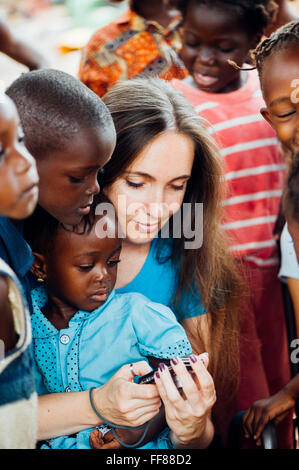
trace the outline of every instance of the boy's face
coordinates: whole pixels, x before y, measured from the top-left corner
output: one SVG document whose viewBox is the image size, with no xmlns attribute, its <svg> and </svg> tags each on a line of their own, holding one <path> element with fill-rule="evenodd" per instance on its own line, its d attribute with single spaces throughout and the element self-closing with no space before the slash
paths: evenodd
<svg viewBox="0 0 299 470">
<path fill-rule="evenodd" d="M 279 139 L 285 148 L 294 153 L 299 150 L 299 50 L 299 46 L 288 49 L 284 49 L 269 56 L 264 63 L 261 80 L 264 99 L 267 107 L 261 110 L 264 117 L 272 126 L 275 130 Z"/>
<path fill-rule="evenodd" d="M 40 187 L 39 204 L 54 217 L 66 225 L 77 225 L 82 220 L 83 216 L 89 213 L 93 198 L 99 191 L 99 187 L 97 179 L 98 172 L 107 162 L 110 158 L 115 146 L 115 130 L 108 128 L 100 131 L 92 129 L 81 129 L 68 144 L 66 148 L 60 151 L 53 152 L 37 161 L 37 166 L 40 179 Z"/>
<path fill-rule="evenodd" d="M 204 91 L 212 93 L 224 93 L 233 91 L 239 88 L 241 84 L 240 71 L 236 70 L 227 62 L 229 59 L 241 66 L 247 58 L 249 50 L 255 46 L 255 42 L 244 29 L 236 17 L 232 16 L 232 11 L 218 8 L 212 8 L 206 5 L 196 5 L 195 2 L 191 2 L 188 8 L 184 23 L 183 46 L 181 53 L 182 58 L 197 87 Z"/>
<path fill-rule="evenodd" d="M 15 105 L 9 97 L 5 95 L 0 95 L 0 200 L 0 214 L 15 219 L 20 219 L 28 217 L 33 211 L 36 205 L 38 197 L 38 176 L 35 161 L 23 144 L 23 133 L 20 126 L 19 119 Z"/>
<path fill-rule="evenodd" d="M 103 237 L 99 238 L 99 231 L 96 227 L 97 222 L 102 223 L 108 221 L 109 229 L 114 233 L 115 228 L 114 221 L 105 217 L 105 221 L 101 218 L 97 218 L 90 233 L 81 234 L 67 231 L 60 227 L 55 237 L 55 246 L 49 255 L 45 255 L 45 266 L 47 286 L 51 294 L 63 301 L 66 305 L 74 308 L 74 310 L 92 311 L 102 305 L 107 299 L 114 287 L 116 281 L 117 269 L 121 248 L 121 241 L 116 233 L 114 238 Z"/>
</svg>

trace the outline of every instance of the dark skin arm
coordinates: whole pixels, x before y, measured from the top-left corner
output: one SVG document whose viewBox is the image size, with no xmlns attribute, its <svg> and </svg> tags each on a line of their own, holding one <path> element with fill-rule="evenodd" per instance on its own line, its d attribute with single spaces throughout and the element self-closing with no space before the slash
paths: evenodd
<svg viewBox="0 0 299 470">
<path fill-rule="evenodd" d="M 0 52 L 2 52 L 18 62 L 27 66 L 30 70 L 34 70 L 42 68 L 47 65 L 45 59 L 36 51 L 28 45 L 24 43 L 15 37 L 8 27 L 4 22 L 0 20 Z"/>
<path fill-rule="evenodd" d="M 4 276 L 0 276 L 0 329 L 1 335 L 0 339 L 4 342 L 5 353 L 6 353 L 15 347 L 17 340 L 17 336 L 15 331 L 13 317 L 8 297 L 8 288 L 7 281 Z"/>
<path fill-rule="evenodd" d="M 95 428 L 90 435 L 90 446 L 94 449 L 118 449 L 123 447 L 120 444 L 115 438 L 112 432 L 110 430 L 102 439 L 102 432 Z M 148 430 L 144 439 L 140 444 L 139 447 L 154 439 L 166 426 L 164 407 L 162 405 L 158 414 L 151 421 Z M 144 431 L 144 427 L 139 430 L 124 430 L 116 428 L 115 431 L 120 439 L 127 444 L 134 444 L 140 439 Z M 169 360 L 160 359 L 152 357 L 148 358 L 150 364 L 153 369 L 157 368 L 160 363 L 163 362 L 169 366 Z M 141 388 L 142 384 L 140 384 Z"/>
<path fill-rule="evenodd" d="M 269 421 L 274 420 L 275 425 L 276 424 L 280 423 L 294 406 L 299 397 L 299 374 L 297 374 L 286 386 L 277 393 L 271 397 L 254 402 L 243 416 L 243 427 L 246 438 L 252 437 L 256 441 L 257 445 L 261 445 L 261 433 Z"/>
</svg>

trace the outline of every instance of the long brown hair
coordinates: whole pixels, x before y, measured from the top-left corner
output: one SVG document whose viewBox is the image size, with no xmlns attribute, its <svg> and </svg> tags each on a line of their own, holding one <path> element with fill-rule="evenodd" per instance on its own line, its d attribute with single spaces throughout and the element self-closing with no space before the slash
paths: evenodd
<svg viewBox="0 0 299 470">
<path fill-rule="evenodd" d="M 190 137 L 195 144 L 195 154 L 191 177 L 188 182 L 183 203 L 189 203 L 194 210 L 195 203 L 203 203 L 203 243 L 201 248 L 194 250 L 184 248 L 186 240 L 184 234 L 179 238 L 173 238 L 173 247 L 172 258 L 179 266 L 177 289 L 174 296 L 174 304 L 180 305 L 181 292 L 191 291 L 194 284 L 200 294 L 201 300 L 209 314 L 210 348 L 210 370 L 214 377 L 221 399 L 228 395 L 232 397 L 236 389 L 238 374 L 238 324 L 236 302 L 238 295 L 239 280 L 232 257 L 228 253 L 226 241 L 220 227 L 222 212 L 221 202 L 224 196 L 223 170 L 218 148 L 206 129 L 203 119 L 198 116 L 193 108 L 180 93 L 163 80 L 155 79 L 136 78 L 128 81 L 121 81 L 108 91 L 103 100 L 112 115 L 117 135 L 117 144 L 111 159 L 100 176 L 100 184 L 102 188 L 111 184 L 118 179 L 148 143 L 163 132 L 173 130 Z M 194 351 L 198 353 L 206 350 L 205 341 L 199 323 L 193 331 L 188 332 Z"/>
</svg>

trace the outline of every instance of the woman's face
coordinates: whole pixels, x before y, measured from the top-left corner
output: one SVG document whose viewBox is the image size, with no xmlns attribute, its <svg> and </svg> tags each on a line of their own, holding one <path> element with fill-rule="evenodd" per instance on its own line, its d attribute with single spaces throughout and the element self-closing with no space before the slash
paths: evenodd
<svg viewBox="0 0 299 470">
<path fill-rule="evenodd" d="M 194 159 L 194 143 L 190 137 L 174 131 L 167 131 L 155 138 L 140 152 L 133 162 L 115 182 L 105 188 L 104 192 L 111 201 L 116 210 L 120 226 L 123 232 L 124 239 L 135 244 L 147 243 L 151 242 L 158 232 L 182 204 L 188 180 L 190 178 Z"/>
</svg>

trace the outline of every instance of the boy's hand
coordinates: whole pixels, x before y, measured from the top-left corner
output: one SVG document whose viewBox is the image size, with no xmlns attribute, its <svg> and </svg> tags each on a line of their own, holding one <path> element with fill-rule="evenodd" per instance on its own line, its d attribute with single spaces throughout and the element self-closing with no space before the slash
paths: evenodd
<svg viewBox="0 0 299 470">
<path fill-rule="evenodd" d="M 274 420 L 275 425 L 283 420 L 291 408 L 295 407 L 295 401 L 292 395 L 284 389 L 283 389 L 271 397 L 254 402 L 251 406 L 245 413 L 242 418 L 243 422 L 243 429 L 246 438 L 253 437 L 257 445 L 261 445 L 261 441 L 260 437 L 262 432 L 269 421 Z"/>
</svg>

